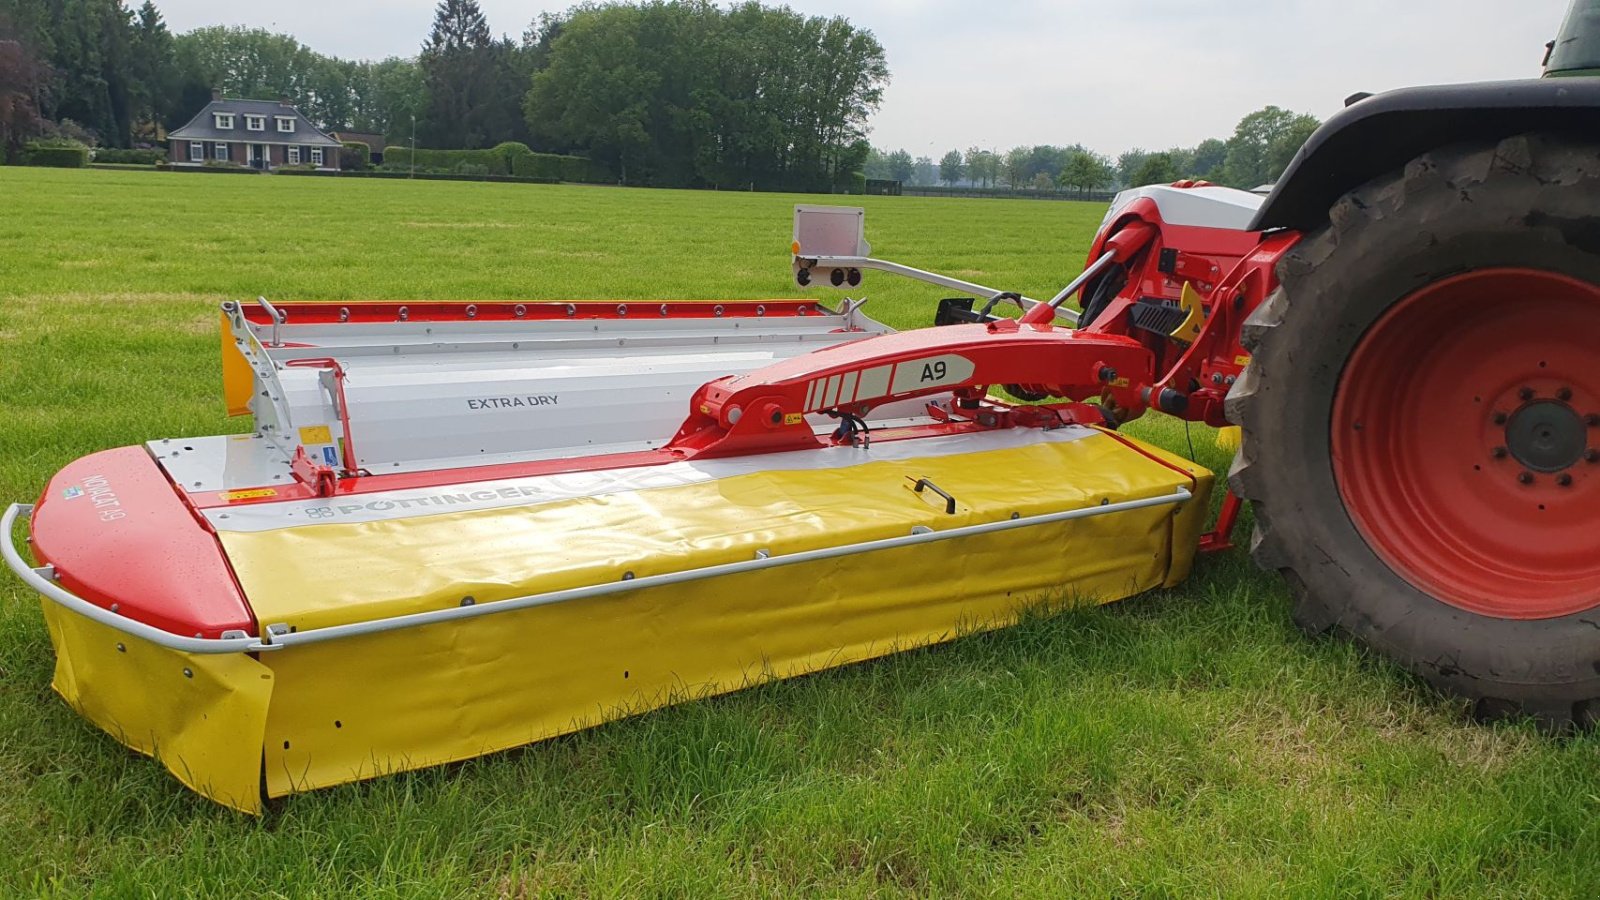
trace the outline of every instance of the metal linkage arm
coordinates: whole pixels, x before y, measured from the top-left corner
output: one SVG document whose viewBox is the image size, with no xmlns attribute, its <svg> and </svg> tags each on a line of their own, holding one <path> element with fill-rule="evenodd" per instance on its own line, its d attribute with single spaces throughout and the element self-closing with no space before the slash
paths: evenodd
<svg viewBox="0 0 1600 900">
<path fill-rule="evenodd" d="M 795 281 L 801 287 L 826 284 L 836 288 L 855 287 L 861 284 L 861 270 L 882 271 L 956 291 L 972 294 L 991 302 L 1014 298 L 1025 314 L 1043 305 L 1039 301 L 1006 291 L 871 256 L 871 246 L 865 238 L 865 210 L 858 207 L 822 206 L 799 204 L 794 209 L 793 241 L 791 247 Z M 1076 312 L 1058 308 L 1072 291 L 1063 291 L 1050 305 L 1054 317 L 1076 327 L 1080 319 Z"/>
<path fill-rule="evenodd" d="M 816 256 L 812 257 L 796 257 L 802 271 L 821 269 L 847 273 L 853 270 L 870 270 L 881 271 L 957 291 L 977 295 L 988 301 L 1013 296 L 1010 292 L 890 261 L 858 256 Z M 1076 326 L 1079 318 L 1077 311 L 1060 309 L 1060 302 L 1066 299 L 1072 291 L 1060 294 L 1053 304 L 1054 316 Z M 1020 308 L 1026 312 L 1045 304 L 1040 301 L 1016 294 Z M 835 286 L 843 286 L 848 283 L 848 275 L 845 279 Z M 859 284 L 859 277 L 854 283 Z"/>
</svg>

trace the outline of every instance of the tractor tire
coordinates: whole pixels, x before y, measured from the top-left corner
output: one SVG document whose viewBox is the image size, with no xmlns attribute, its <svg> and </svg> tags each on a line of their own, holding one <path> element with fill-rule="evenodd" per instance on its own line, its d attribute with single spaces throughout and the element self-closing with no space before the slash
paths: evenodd
<svg viewBox="0 0 1600 900">
<path fill-rule="evenodd" d="M 1243 443 L 1229 478 L 1233 491 L 1254 503 L 1256 526 L 1251 548 L 1258 565 L 1283 575 L 1295 595 L 1295 622 L 1311 635 L 1337 629 L 1450 694 L 1468 699 L 1480 720 L 1530 716 L 1548 730 L 1593 726 L 1600 718 L 1600 145 L 1533 133 L 1495 143 L 1441 148 L 1342 197 L 1330 212 L 1329 224 L 1304 238 L 1276 267 L 1280 285 L 1243 325 L 1243 340 L 1253 359 L 1227 400 L 1228 417 L 1243 428 Z"/>
</svg>

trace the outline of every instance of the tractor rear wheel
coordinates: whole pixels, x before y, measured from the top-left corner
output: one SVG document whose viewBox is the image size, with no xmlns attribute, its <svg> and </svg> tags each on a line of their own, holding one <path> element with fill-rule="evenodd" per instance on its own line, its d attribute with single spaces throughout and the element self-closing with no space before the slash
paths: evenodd
<svg viewBox="0 0 1600 900">
<path fill-rule="evenodd" d="M 1244 428 L 1244 442 L 1230 478 L 1235 492 L 1254 502 L 1257 524 L 1251 550 L 1260 565 L 1283 574 L 1296 595 L 1296 621 L 1310 633 L 1339 629 L 1442 689 L 1471 700 L 1480 719 L 1528 714 L 1553 730 L 1600 721 L 1600 216 L 1600 148 L 1560 137 L 1527 134 L 1491 145 L 1442 148 L 1341 198 L 1323 229 L 1306 237 L 1278 266 L 1280 286 L 1243 327 L 1252 362 L 1228 399 L 1229 418 Z"/>
</svg>

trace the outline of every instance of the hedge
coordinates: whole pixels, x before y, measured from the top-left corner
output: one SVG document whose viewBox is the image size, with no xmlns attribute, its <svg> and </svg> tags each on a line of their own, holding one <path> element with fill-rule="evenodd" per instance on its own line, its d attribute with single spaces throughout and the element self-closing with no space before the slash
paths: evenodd
<svg viewBox="0 0 1600 900">
<path fill-rule="evenodd" d="M 104 148 L 94 151 L 93 158 L 94 162 L 101 163 L 147 165 L 154 165 L 167 157 L 165 151 L 154 149 L 129 149 Z"/>
<path fill-rule="evenodd" d="M 281 167 L 272 171 L 277 175 L 304 176 L 325 176 L 391 179 L 405 179 L 447 181 L 546 184 L 557 184 L 557 179 L 494 175 L 426 172 L 420 170 L 413 176 L 410 172 L 387 169 L 378 169 L 338 172 L 318 169 L 308 170 L 287 169 Z"/>
<path fill-rule="evenodd" d="M 552 154 L 531 154 L 514 159 L 513 175 L 555 179 L 567 182 L 599 182 L 608 180 L 587 158 Z"/>
<path fill-rule="evenodd" d="M 254 168 L 236 164 L 227 164 L 216 161 L 209 161 L 205 164 L 198 166 L 187 165 L 173 166 L 169 164 L 157 167 L 164 171 L 192 173 L 216 174 L 261 175 L 264 171 Z"/>
<path fill-rule="evenodd" d="M 441 150 L 418 148 L 415 152 L 415 164 L 418 169 L 445 174 L 463 173 L 476 175 L 509 176 L 547 181 L 588 182 L 604 182 L 609 180 L 604 170 L 583 157 L 536 153 L 522 143 L 507 142 L 490 149 L 472 150 Z M 412 151 L 409 147 L 391 146 L 384 150 L 384 167 L 394 169 L 409 169 L 412 164 Z"/>
<path fill-rule="evenodd" d="M 32 144 L 25 148 L 22 157 L 22 164 L 29 166 L 66 168 L 85 168 L 89 161 L 89 152 L 87 147 L 79 146 L 51 146 Z"/>
<path fill-rule="evenodd" d="M 363 169 L 369 166 L 371 161 L 371 153 L 369 145 L 363 142 L 349 141 L 342 144 L 339 153 L 338 161 L 340 169 L 349 170 Z"/>
<path fill-rule="evenodd" d="M 447 172 L 455 170 L 463 165 L 480 166 L 490 174 L 509 175 L 509 160 L 506 154 L 497 149 L 471 150 L 442 150 L 418 148 L 414 155 L 414 163 L 417 168 Z M 390 166 L 398 165 L 408 167 L 413 166 L 413 154 L 410 148 L 391 146 L 385 150 L 384 163 Z"/>
</svg>

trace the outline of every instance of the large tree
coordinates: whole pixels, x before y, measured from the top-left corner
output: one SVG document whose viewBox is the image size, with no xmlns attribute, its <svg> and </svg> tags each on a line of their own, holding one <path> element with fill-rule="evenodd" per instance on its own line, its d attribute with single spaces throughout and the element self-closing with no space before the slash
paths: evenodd
<svg viewBox="0 0 1600 900">
<path fill-rule="evenodd" d="M 1199 178 L 1220 183 L 1224 178 L 1223 168 L 1228 150 L 1226 141 L 1214 138 L 1205 140 L 1195 147 L 1192 154 L 1192 170 L 1189 174 Z"/>
<path fill-rule="evenodd" d="M 578 152 L 607 163 L 627 183 L 828 190 L 847 183 L 857 173 L 878 169 L 863 138 L 867 115 L 877 106 L 887 74 L 882 49 L 873 36 L 838 18 L 806 17 L 789 9 L 743 2 L 725 10 L 703 0 L 669 0 L 646 5 L 578 6 L 565 17 L 538 22 L 523 43 L 533 55 L 531 87 L 523 109 L 535 143 L 545 149 Z"/>
<path fill-rule="evenodd" d="M 16 154 L 26 140 L 36 135 L 40 128 L 39 99 L 50 74 L 47 67 L 37 59 L 31 48 L 21 41 L 13 26 L 0 19 L 0 162 L 5 162 Z"/>
<path fill-rule="evenodd" d="M 939 178 L 948 185 L 953 186 L 962 179 L 965 172 L 962 154 L 959 150 L 951 150 L 942 157 L 939 163 Z"/>
<path fill-rule="evenodd" d="M 152 140 L 158 138 L 158 126 L 170 116 L 176 103 L 179 74 L 173 63 L 174 39 L 153 2 L 146 0 L 132 18 L 128 59 L 133 130 L 139 137 Z"/>
<path fill-rule="evenodd" d="M 994 152 L 976 147 L 967 149 L 965 156 L 968 175 L 972 182 L 983 187 L 991 187 L 999 176 L 1000 162 L 998 155 Z"/>
<path fill-rule="evenodd" d="M 1129 186 L 1138 186 L 1164 184 L 1170 184 L 1181 178 L 1182 174 L 1175 164 L 1172 154 L 1167 152 L 1147 154 L 1131 172 L 1128 181 Z"/>
<path fill-rule="evenodd" d="M 135 72 L 130 57 L 134 31 L 133 14 L 118 0 L 0 0 L 0 17 L 14 22 L 19 41 L 30 47 L 34 57 L 49 66 L 48 82 L 39 95 L 39 113 L 48 120 L 72 120 L 104 143 L 125 147 L 131 142 Z"/>
<path fill-rule="evenodd" d="M 887 158 L 890 179 L 903 182 L 909 182 L 915 174 L 915 160 L 907 151 L 900 149 L 889 154 Z"/>
<path fill-rule="evenodd" d="M 425 117 L 419 125 L 419 139 L 427 146 L 446 148 L 466 148 L 484 146 L 494 128 L 496 61 L 495 43 L 486 18 L 476 0 L 442 0 L 436 9 L 433 25 L 419 57 L 427 98 Z"/>
<path fill-rule="evenodd" d="M 1248 188 L 1275 180 L 1304 141 L 1319 124 L 1315 117 L 1291 112 L 1275 106 L 1269 106 L 1243 117 L 1229 141 L 1224 166 L 1225 180 L 1234 187 Z"/>
<path fill-rule="evenodd" d="M 1064 186 L 1074 187 L 1082 194 L 1110 184 L 1115 179 L 1115 171 L 1109 159 L 1086 149 L 1078 149 L 1071 154 L 1058 179 L 1059 183 Z"/>
<path fill-rule="evenodd" d="M 313 84 L 319 67 L 324 59 L 290 35 L 273 33 L 264 29 L 233 26 L 207 26 L 185 33 L 175 39 L 175 50 L 191 98 L 201 86 L 208 92 L 214 88 L 229 97 L 259 99 L 289 98 L 305 108 L 306 115 L 327 125 L 313 101 L 315 95 Z M 196 111 L 191 105 L 179 116 L 185 120 Z"/>
<path fill-rule="evenodd" d="M 1001 174 L 1008 187 L 1014 190 L 1024 188 L 1030 181 L 1029 165 L 1033 157 L 1029 148 L 1019 146 L 1007 152 L 1001 160 Z"/>
</svg>

